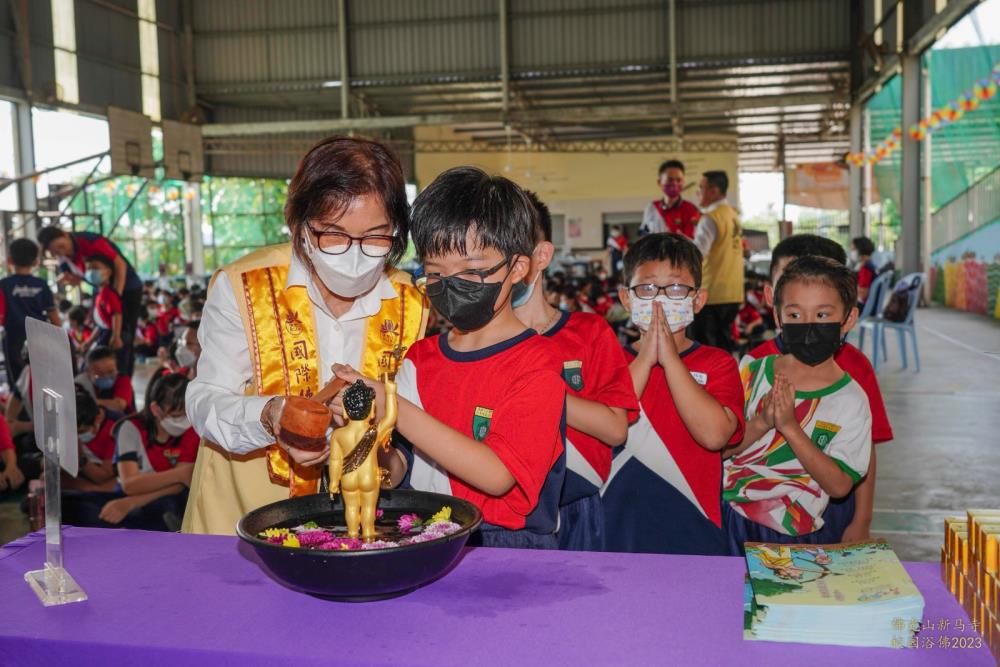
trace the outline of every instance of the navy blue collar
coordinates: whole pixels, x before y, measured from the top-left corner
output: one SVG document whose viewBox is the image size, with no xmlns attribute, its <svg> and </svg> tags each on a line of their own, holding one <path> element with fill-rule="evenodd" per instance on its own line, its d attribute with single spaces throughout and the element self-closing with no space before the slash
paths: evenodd
<svg viewBox="0 0 1000 667">
<path fill-rule="evenodd" d="M 544 337 L 552 337 L 562 329 L 568 321 L 572 313 L 568 311 L 563 311 L 556 323 L 542 334 Z"/>
<path fill-rule="evenodd" d="M 483 360 L 507 350 L 535 335 L 536 331 L 532 329 L 526 329 L 516 336 L 501 342 L 481 349 L 469 351 L 459 351 L 452 348 L 448 341 L 448 333 L 444 332 L 439 335 L 439 347 L 441 352 L 447 359 L 458 362 L 470 362 Z"/>
</svg>

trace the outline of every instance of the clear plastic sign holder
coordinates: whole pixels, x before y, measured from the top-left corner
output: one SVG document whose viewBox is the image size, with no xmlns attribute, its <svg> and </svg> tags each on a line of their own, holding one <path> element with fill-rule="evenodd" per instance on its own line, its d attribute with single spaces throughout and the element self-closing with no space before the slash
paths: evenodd
<svg viewBox="0 0 1000 667">
<path fill-rule="evenodd" d="M 75 392 L 73 382 L 73 368 L 67 334 L 59 327 L 29 318 L 26 322 L 32 389 L 33 415 L 37 445 L 44 455 L 45 517 L 45 563 L 43 568 L 25 573 L 25 579 L 45 606 L 60 605 L 87 600 L 87 595 L 64 567 L 64 559 L 61 526 L 61 469 L 75 477 L 78 472 L 78 449 L 76 425 Z"/>
</svg>

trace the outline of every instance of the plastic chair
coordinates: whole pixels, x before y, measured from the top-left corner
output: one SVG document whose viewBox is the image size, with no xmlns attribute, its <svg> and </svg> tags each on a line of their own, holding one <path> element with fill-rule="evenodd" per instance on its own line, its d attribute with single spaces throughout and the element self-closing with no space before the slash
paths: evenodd
<svg viewBox="0 0 1000 667">
<path fill-rule="evenodd" d="M 896 330 L 899 342 L 903 369 L 908 367 L 906 344 L 906 338 L 908 334 L 912 343 L 916 373 L 920 371 L 920 360 L 914 320 L 915 311 L 920 298 L 920 293 L 927 276 L 923 273 L 911 273 L 898 280 L 892 292 L 906 292 L 908 301 L 907 313 L 903 322 L 890 321 L 881 316 L 874 318 L 874 324 L 873 337 L 875 341 L 875 352 L 872 357 L 873 369 L 878 370 L 878 358 L 877 349 L 881 345 L 883 362 L 887 357 L 886 350 L 886 330 Z"/>
<path fill-rule="evenodd" d="M 858 334 L 858 347 L 863 353 L 866 333 L 867 329 L 875 329 L 876 317 L 881 314 L 887 296 L 892 275 L 892 271 L 887 271 L 876 278 L 870 286 L 868 296 L 864 306 L 859 315 L 855 329 Z M 873 332 L 873 358 L 877 351 L 878 338 Z"/>
</svg>

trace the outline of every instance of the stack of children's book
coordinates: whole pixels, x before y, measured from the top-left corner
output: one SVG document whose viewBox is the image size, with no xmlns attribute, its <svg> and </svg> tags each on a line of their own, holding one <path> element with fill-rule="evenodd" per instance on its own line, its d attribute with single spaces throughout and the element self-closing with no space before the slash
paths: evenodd
<svg viewBox="0 0 1000 667">
<path fill-rule="evenodd" d="M 745 638 L 758 640 L 863 646 L 906 647 L 914 628 L 919 628 L 924 608 L 924 599 L 885 540 L 874 541 L 829 545 L 794 545 L 747 543 L 745 547 L 748 570 L 744 597 Z"/>
<path fill-rule="evenodd" d="M 969 509 L 966 516 L 945 519 L 945 541 L 941 551 L 942 565 L 942 578 L 969 615 L 972 626 L 983 636 L 983 643 L 989 646 L 995 657 L 1000 661 L 1000 571 L 1000 509 Z"/>
</svg>

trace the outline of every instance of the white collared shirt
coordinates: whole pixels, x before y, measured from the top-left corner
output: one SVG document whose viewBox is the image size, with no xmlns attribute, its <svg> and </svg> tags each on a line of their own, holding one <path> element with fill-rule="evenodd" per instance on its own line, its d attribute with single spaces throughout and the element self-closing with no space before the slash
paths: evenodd
<svg viewBox="0 0 1000 667">
<path fill-rule="evenodd" d="M 197 335 L 203 350 L 198 362 L 196 379 L 191 382 L 186 392 L 186 412 L 195 430 L 203 437 L 236 454 L 244 454 L 275 443 L 259 421 L 264 407 L 273 396 L 245 396 L 245 389 L 253 383 L 253 367 L 243 322 L 228 275 L 220 272 L 207 297 Z M 390 280 L 384 273 L 373 289 L 357 298 L 346 313 L 338 318 L 330 313 L 322 298 L 309 269 L 299 257 L 293 253 L 285 287 L 305 286 L 313 308 L 317 334 L 318 366 L 321 388 L 332 378 L 331 364 L 343 362 L 359 369 L 364 347 L 368 318 L 380 312 L 382 300 L 396 298 L 397 294 Z"/>
<path fill-rule="evenodd" d="M 693 242 L 699 249 L 704 257 L 707 255 L 718 235 L 718 227 L 711 214 L 715 209 L 724 204 L 728 205 L 728 201 L 724 198 L 714 202 L 701 210 L 702 216 L 696 228 Z"/>
</svg>

